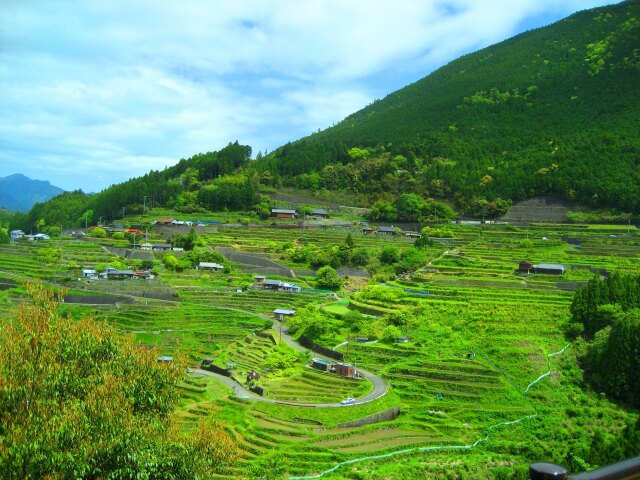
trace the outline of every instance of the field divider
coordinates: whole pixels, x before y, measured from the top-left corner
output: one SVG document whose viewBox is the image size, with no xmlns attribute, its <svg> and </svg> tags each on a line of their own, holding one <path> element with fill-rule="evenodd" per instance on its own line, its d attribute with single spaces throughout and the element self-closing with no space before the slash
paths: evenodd
<svg viewBox="0 0 640 480">
<path fill-rule="evenodd" d="M 564 348 L 559 351 L 548 354 L 547 357 L 548 366 L 549 370 L 545 373 L 541 375 L 535 380 L 528 385 L 524 392 L 525 395 L 528 392 L 530 388 L 551 374 L 551 357 L 556 356 L 563 354 L 570 345 L 569 342 Z"/>
</svg>

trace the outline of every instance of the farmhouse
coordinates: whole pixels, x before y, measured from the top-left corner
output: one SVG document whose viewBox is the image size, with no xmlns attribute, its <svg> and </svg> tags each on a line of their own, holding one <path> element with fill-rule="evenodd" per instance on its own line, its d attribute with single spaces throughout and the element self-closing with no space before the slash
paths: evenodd
<svg viewBox="0 0 640 480">
<path fill-rule="evenodd" d="M 405 231 L 403 232 L 406 238 L 413 238 L 418 239 L 416 238 L 421 238 L 421 234 L 416 231 Z"/>
<path fill-rule="evenodd" d="M 83 277 L 88 278 L 97 278 L 97 271 L 94 269 L 83 269 L 82 272 Z"/>
<path fill-rule="evenodd" d="M 272 209 L 271 212 L 272 216 L 278 218 L 295 218 L 296 214 L 296 211 L 291 209 Z"/>
<path fill-rule="evenodd" d="M 172 224 L 175 220 L 171 218 L 160 218 L 156 220 L 156 224 L 163 225 L 168 225 Z"/>
<path fill-rule="evenodd" d="M 327 210 L 325 209 L 317 208 L 311 210 L 311 216 L 322 218 L 329 218 L 329 214 Z"/>
<path fill-rule="evenodd" d="M 335 373 L 346 377 L 353 377 L 355 371 L 353 365 L 344 363 L 336 363 L 334 366 L 335 370 Z"/>
<path fill-rule="evenodd" d="M 50 238 L 50 236 L 46 234 L 40 233 L 37 234 L 33 236 L 33 240 L 36 241 L 49 240 Z"/>
<path fill-rule="evenodd" d="M 293 284 L 285 283 L 282 286 L 282 290 L 285 291 L 289 292 L 300 293 L 301 289 L 301 287 Z"/>
<path fill-rule="evenodd" d="M 212 270 L 217 271 L 224 270 L 224 266 L 217 263 L 207 262 L 199 262 L 197 269 L 202 270 Z"/>
<path fill-rule="evenodd" d="M 375 231 L 375 229 L 371 227 L 367 226 L 366 226 L 361 229 L 362 234 L 366 235 L 370 235 L 374 233 Z"/>
<path fill-rule="evenodd" d="M 11 240 L 13 241 L 24 238 L 25 234 L 22 230 L 14 230 L 10 232 L 10 233 Z"/>
<path fill-rule="evenodd" d="M 328 360 L 313 358 L 311 363 L 311 367 L 318 370 L 327 372 L 330 368 L 330 363 Z"/>
<path fill-rule="evenodd" d="M 261 282 L 263 288 L 273 290 L 278 290 L 286 283 L 280 280 L 266 279 Z"/>
<path fill-rule="evenodd" d="M 258 286 L 262 286 L 264 283 L 266 279 L 266 276 L 265 276 L 258 275 L 254 276 L 254 283 Z"/>
<path fill-rule="evenodd" d="M 273 312 L 275 319 L 279 321 L 282 321 L 286 319 L 286 317 L 290 317 L 295 315 L 296 311 L 297 310 L 290 309 L 286 309 L 278 308 L 273 311 Z"/>
<path fill-rule="evenodd" d="M 561 264 L 557 264 L 541 263 L 542 264 L 533 265 L 533 272 L 540 274 L 554 274 L 561 275 L 565 273 L 565 266 Z"/>
<path fill-rule="evenodd" d="M 555 264 L 547 263 L 533 264 L 527 261 L 521 261 L 518 268 L 517 272 L 529 274 L 529 273 L 542 274 L 552 274 L 561 275 L 565 273 L 566 269 L 563 264 Z"/>
<path fill-rule="evenodd" d="M 397 343 L 408 343 L 409 341 L 409 337 L 405 336 L 400 336 L 395 339 L 396 344 Z"/>
<path fill-rule="evenodd" d="M 133 278 L 135 275 L 133 270 L 120 270 L 113 267 L 106 267 L 104 272 L 99 275 L 103 278 L 106 278 L 111 280 L 116 279 L 124 279 Z"/>
<path fill-rule="evenodd" d="M 528 273 L 532 272 L 534 267 L 532 263 L 527 261 L 522 261 L 519 263 L 518 272 L 521 273 Z"/>
<path fill-rule="evenodd" d="M 395 235 L 397 234 L 397 230 L 395 227 L 391 226 L 379 226 L 377 232 L 375 232 L 379 235 Z"/>
<path fill-rule="evenodd" d="M 274 290 L 278 290 L 298 293 L 301 291 L 301 287 L 296 285 L 287 283 L 280 280 L 264 279 L 261 284 L 265 289 Z"/>
<path fill-rule="evenodd" d="M 152 250 L 155 251 L 164 251 L 171 250 L 171 244 L 153 244 L 152 246 Z"/>
</svg>

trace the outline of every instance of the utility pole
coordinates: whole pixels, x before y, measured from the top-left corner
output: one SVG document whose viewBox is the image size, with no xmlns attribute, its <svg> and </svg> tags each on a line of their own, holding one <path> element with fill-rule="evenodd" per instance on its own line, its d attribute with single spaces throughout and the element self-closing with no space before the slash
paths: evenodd
<svg viewBox="0 0 640 480">
<path fill-rule="evenodd" d="M 350 340 L 350 329 L 348 330 L 347 339 L 347 344 L 346 357 L 349 358 Z"/>
<path fill-rule="evenodd" d="M 146 201 L 147 197 L 146 194 L 143 198 L 143 214 L 146 214 Z"/>
</svg>

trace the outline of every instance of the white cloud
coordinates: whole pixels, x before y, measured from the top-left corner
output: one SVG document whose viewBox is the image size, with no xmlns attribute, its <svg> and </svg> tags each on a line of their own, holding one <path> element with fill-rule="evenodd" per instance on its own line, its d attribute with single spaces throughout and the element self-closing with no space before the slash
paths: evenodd
<svg viewBox="0 0 640 480">
<path fill-rule="evenodd" d="M 461 54 L 513 36 L 530 18 L 555 19 L 577 10 L 604 3 L 600 0 L 394 0 L 325 0 L 260 2 L 252 0 L 210 2 L 204 0 L 177 2 L 144 0 L 104 2 L 23 2 L 9 0 L 0 12 L 0 142 L 0 176 L 21 172 L 35 178 L 46 179 L 64 188 L 94 191 L 154 169 L 161 169 L 195 153 L 218 149 L 233 140 L 251 144 L 255 150 L 271 149 L 334 123 L 375 99 L 419 78 Z M 378 83 L 383 76 L 389 83 Z"/>
</svg>

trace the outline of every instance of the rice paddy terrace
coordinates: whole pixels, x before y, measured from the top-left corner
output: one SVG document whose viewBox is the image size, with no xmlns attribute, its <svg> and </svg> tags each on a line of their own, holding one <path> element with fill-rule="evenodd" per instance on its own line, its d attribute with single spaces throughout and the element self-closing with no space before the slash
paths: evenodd
<svg viewBox="0 0 640 480">
<path fill-rule="evenodd" d="M 247 401 L 235 397 L 231 389 L 211 378 L 185 378 L 181 414 L 187 430 L 201 415 L 212 415 L 221 420 L 242 449 L 236 465 L 220 473 L 219 478 L 283 478 L 324 474 L 326 478 L 438 478 L 443 468 L 460 473 L 481 463 L 485 476 L 510 475 L 527 465 L 521 456 L 522 445 L 537 445 L 547 459 L 552 444 L 559 456 L 570 439 L 623 417 L 614 405 L 602 398 L 585 395 L 578 386 L 575 353 L 563 336 L 563 324 L 568 318 L 573 288 L 597 274 L 640 271 L 640 236 L 633 227 L 533 224 L 528 227 L 494 226 L 452 226 L 454 237 L 428 246 L 429 260 L 415 274 L 385 281 L 388 288 L 402 293 L 391 303 L 355 295 L 352 302 L 370 312 L 393 313 L 407 321 L 397 324 L 408 343 L 352 343 L 338 347 L 348 360 L 381 376 L 392 388 L 383 398 L 367 404 L 324 409 Z M 239 294 L 237 286 L 249 278 L 239 275 L 230 281 L 187 271 L 181 274 L 161 274 L 157 289 L 176 296 L 173 301 L 139 297 L 132 303 L 113 306 L 72 307 L 96 314 L 124 332 L 134 334 L 138 342 L 158 346 L 161 352 L 186 357 L 191 364 L 213 356 L 220 366 L 233 363 L 238 371 L 254 370 L 262 374 L 269 398 L 313 404 L 367 393 L 367 386 L 304 366 L 310 357 L 289 351 L 254 332 L 271 326 L 270 315 L 274 308 L 301 308 L 311 303 L 334 305 L 326 293 L 308 289 L 299 294 L 250 289 Z M 105 263 L 114 258 L 95 244 L 64 240 L 53 245 L 20 244 L 0 246 L 0 270 L 7 279 L 13 274 L 55 280 L 77 277 L 78 268 Z M 314 243 L 329 247 L 343 243 L 347 229 L 305 230 L 222 228 L 206 235 L 207 244 L 264 255 L 272 260 L 287 263 L 279 252 L 287 242 Z M 563 263 L 567 268 L 565 275 L 518 275 L 515 271 L 522 259 L 535 263 Z M 403 250 L 413 244 L 403 238 L 367 237 L 352 229 L 356 246 L 368 248 L 374 254 L 391 242 Z M 400 415 L 395 419 L 347 426 L 341 425 L 400 406 Z M 346 340 L 350 326 L 341 309 L 323 309 Z M 4 302 L 20 293 L 12 287 L 0 293 Z M 274 368 L 281 356 L 289 359 L 286 365 Z M 567 413 L 579 405 L 583 414 Z M 121 283 L 116 294 L 128 288 Z"/>
</svg>

